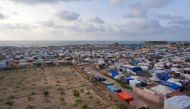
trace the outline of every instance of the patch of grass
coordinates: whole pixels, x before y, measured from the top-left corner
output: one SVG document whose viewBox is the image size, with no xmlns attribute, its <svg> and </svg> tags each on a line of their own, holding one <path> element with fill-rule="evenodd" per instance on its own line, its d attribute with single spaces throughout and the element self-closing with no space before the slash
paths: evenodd
<svg viewBox="0 0 190 109">
<path fill-rule="evenodd" d="M 16 88 L 20 88 L 20 85 L 17 85 Z"/>
<path fill-rule="evenodd" d="M 63 88 L 61 91 L 60 89 L 60 94 L 63 95 L 65 94 Z"/>
<path fill-rule="evenodd" d="M 94 98 L 92 97 L 94 96 L 89 96 L 90 99 Z"/>
<path fill-rule="evenodd" d="M 80 95 L 79 91 L 75 90 L 74 89 L 73 93 L 75 97 L 80 97 Z"/>
<path fill-rule="evenodd" d="M 16 84 L 20 85 L 22 84 L 22 83 L 21 81 Z"/>
<path fill-rule="evenodd" d="M 14 95 L 10 95 L 9 99 L 14 99 L 16 97 Z"/>
<path fill-rule="evenodd" d="M 18 91 L 14 90 L 13 93 L 16 93 Z"/>
<path fill-rule="evenodd" d="M 81 103 L 83 101 L 81 99 L 77 99 L 76 101 L 77 103 Z"/>
<path fill-rule="evenodd" d="M 44 81 L 48 81 L 47 80 L 45 77 Z"/>
<path fill-rule="evenodd" d="M 56 81 L 56 83 L 60 83 L 60 81 Z"/>
<path fill-rule="evenodd" d="M 85 104 L 81 106 L 81 109 L 90 109 L 90 107 L 86 104 Z"/>
<path fill-rule="evenodd" d="M 43 109 L 53 109 L 50 107 L 46 107 Z"/>
<path fill-rule="evenodd" d="M 33 82 L 32 86 L 36 86 L 35 82 L 34 84 Z"/>
<path fill-rule="evenodd" d="M 90 95 L 90 92 L 89 91 L 85 94 Z"/>
<path fill-rule="evenodd" d="M 31 95 L 35 95 L 37 94 L 33 91 L 32 93 L 31 91 Z"/>
<path fill-rule="evenodd" d="M 14 103 L 14 101 L 11 101 L 9 100 L 4 103 L 7 105 L 12 106 Z"/>
<path fill-rule="evenodd" d="M 125 108 L 122 104 L 118 103 L 119 104 L 115 104 L 117 108 L 118 109 L 125 109 Z"/>
<path fill-rule="evenodd" d="M 30 96 L 28 96 L 28 101 L 31 101 L 32 99 L 32 97 Z"/>
<path fill-rule="evenodd" d="M 118 83 L 123 87 L 127 89 L 132 89 L 130 86 L 124 83 L 120 80 L 117 80 Z"/>
<path fill-rule="evenodd" d="M 65 100 L 63 96 L 61 96 L 60 99 L 63 103 Z"/>
<path fill-rule="evenodd" d="M 87 85 L 83 83 L 82 85 L 81 83 L 81 87 L 83 87 Z"/>
<path fill-rule="evenodd" d="M 2 76 L 1 75 L 0 80 L 2 80 L 6 77 Z"/>
<path fill-rule="evenodd" d="M 26 109 L 34 109 L 36 107 L 33 105 L 28 105 Z"/>
<path fill-rule="evenodd" d="M 84 92 L 84 89 L 79 90 L 82 92 Z"/>
<path fill-rule="evenodd" d="M 48 91 L 44 91 L 43 93 L 45 97 L 48 97 L 49 96 L 49 92 Z"/>
</svg>

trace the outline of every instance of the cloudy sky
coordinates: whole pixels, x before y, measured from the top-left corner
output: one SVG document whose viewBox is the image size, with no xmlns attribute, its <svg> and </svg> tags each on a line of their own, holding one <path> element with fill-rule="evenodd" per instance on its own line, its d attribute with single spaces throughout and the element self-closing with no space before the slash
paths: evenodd
<svg viewBox="0 0 190 109">
<path fill-rule="evenodd" d="M 185 40 L 190 40 L 190 0 L 0 0 L 0 40 L 176 40 L 180 41 Z"/>
</svg>

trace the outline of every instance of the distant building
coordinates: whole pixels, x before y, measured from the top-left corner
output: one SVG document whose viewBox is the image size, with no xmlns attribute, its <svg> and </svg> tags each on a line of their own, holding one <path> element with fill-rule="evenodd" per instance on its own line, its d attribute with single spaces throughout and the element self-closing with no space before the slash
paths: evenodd
<svg viewBox="0 0 190 109">
<path fill-rule="evenodd" d="M 0 61 L 6 59 L 6 56 L 1 54 L 0 55 Z"/>
<path fill-rule="evenodd" d="M 167 47 L 169 43 L 166 41 L 147 41 L 146 43 L 145 41 L 145 46 L 150 47 Z"/>
</svg>

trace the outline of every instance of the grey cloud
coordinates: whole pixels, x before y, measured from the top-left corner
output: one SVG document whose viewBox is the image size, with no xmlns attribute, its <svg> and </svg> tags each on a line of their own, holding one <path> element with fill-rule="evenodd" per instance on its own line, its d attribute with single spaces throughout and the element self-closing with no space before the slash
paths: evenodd
<svg viewBox="0 0 190 109">
<path fill-rule="evenodd" d="M 55 29 L 62 29 L 64 26 L 60 24 L 58 24 L 52 20 L 47 20 L 49 21 L 44 21 L 38 22 L 38 24 L 44 27 Z"/>
<path fill-rule="evenodd" d="M 104 20 L 103 20 L 97 16 L 93 17 L 89 20 L 92 22 L 99 24 L 105 24 Z"/>
<path fill-rule="evenodd" d="M 105 25 L 99 24 L 101 23 L 96 23 L 92 22 L 89 20 L 85 21 L 79 21 L 72 25 L 64 27 L 67 29 L 71 30 L 72 31 L 76 31 L 80 33 L 82 32 L 83 33 L 97 33 L 95 32 L 99 33 L 102 32 L 106 32 L 106 28 Z"/>
<path fill-rule="evenodd" d="M 64 10 L 62 11 L 61 11 L 57 13 L 57 17 L 58 17 L 64 20 L 70 21 L 77 20 L 80 16 L 80 14 L 79 13 L 71 12 Z"/>
<path fill-rule="evenodd" d="M 137 31 L 135 32 L 139 31 L 143 31 L 147 30 L 145 31 L 153 29 L 157 29 L 161 27 L 160 23 L 156 20 L 142 20 L 144 21 L 140 21 L 136 22 L 138 21 L 134 21 L 124 24 L 125 25 L 120 25 L 118 26 L 119 30 L 133 31 Z"/>
<path fill-rule="evenodd" d="M 190 20 L 183 19 L 179 19 L 177 20 L 173 20 L 169 22 L 169 24 L 180 25 L 190 26 Z"/>
<path fill-rule="evenodd" d="M 161 15 L 156 15 L 157 18 L 167 20 L 176 20 L 183 19 L 183 17 L 181 16 L 177 16 L 167 15 L 163 15 L 159 14 Z"/>
<path fill-rule="evenodd" d="M 80 1 L 91 1 L 89 0 L 8 0 L 16 3 L 22 3 L 30 5 L 37 4 L 52 4 L 60 2 L 67 2 Z"/>
<path fill-rule="evenodd" d="M 168 5 L 173 1 L 171 0 L 145 0 L 145 5 L 146 7 L 155 8 L 160 8 Z"/>
<path fill-rule="evenodd" d="M 0 14 L 0 19 L 5 19 L 5 15 L 1 13 Z"/>
<path fill-rule="evenodd" d="M 18 23 L 14 24 L 6 23 L 8 24 L 0 24 L 0 30 L 3 30 L 1 31 L 6 30 L 12 30 L 10 31 L 14 30 L 12 31 L 16 30 L 14 31 L 19 30 L 25 30 L 29 31 L 34 28 L 36 28 L 36 26 L 27 24 L 22 24 Z"/>
<path fill-rule="evenodd" d="M 120 5 L 124 4 L 127 0 L 110 0 L 111 4 L 114 5 Z"/>
<path fill-rule="evenodd" d="M 138 8 L 134 9 L 130 10 L 131 11 L 127 13 L 122 17 L 127 18 L 138 18 L 136 17 L 141 18 L 146 18 L 147 16 L 147 11 L 143 9 L 139 9 Z"/>
<path fill-rule="evenodd" d="M 159 21 L 155 20 L 145 20 L 147 21 L 137 22 L 131 22 L 126 24 L 118 25 L 115 27 L 118 29 L 113 29 L 114 31 L 109 32 L 112 34 L 114 34 L 120 36 L 126 37 L 126 38 L 128 37 L 134 40 L 134 39 L 143 40 L 152 40 L 150 39 L 157 40 L 161 40 L 159 39 L 166 40 L 181 40 L 181 37 L 187 38 L 189 36 L 190 32 L 190 24 L 183 26 L 179 26 L 171 25 L 166 27 L 161 25 L 160 25 Z"/>
</svg>

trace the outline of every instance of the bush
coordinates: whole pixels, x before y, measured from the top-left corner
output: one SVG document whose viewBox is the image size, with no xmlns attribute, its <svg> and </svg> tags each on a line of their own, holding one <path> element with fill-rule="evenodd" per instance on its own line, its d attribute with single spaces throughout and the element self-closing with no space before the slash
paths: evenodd
<svg viewBox="0 0 190 109">
<path fill-rule="evenodd" d="M 29 105 L 28 104 L 27 109 L 32 109 L 36 107 L 33 105 Z"/>
<path fill-rule="evenodd" d="M 30 96 L 28 96 L 28 101 L 32 100 L 32 97 Z"/>
<path fill-rule="evenodd" d="M 31 95 L 35 95 L 37 94 L 33 91 L 32 93 L 31 91 Z"/>
<path fill-rule="evenodd" d="M 84 92 L 84 90 L 82 89 L 79 91 Z"/>
<path fill-rule="evenodd" d="M 75 101 L 78 103 L 83 101 L 79 99 L 78 99 Z"/>
<path fill-rule="evenodd" d="M 57 81 L 55 82 L 60 83 L 60 81 Z"/>
<path fill-rule="evenodd" d="M 119 104 L 116 104 L 117 109 L 125 109 L 125 108 L 122 104 L 118 103 Z"/>
<path fill-rule="evenodd" d="M 63 103 L 65 100 L 63 96 L 61 96 L 60 99 Z"/>
<path fill-rule="evenodd" d="M 73 92 L 75 97 L 79 97 L 80 95 L 79 91 L 75 90 Z"/>
<path fill-rule="evenodd" d="M 14 95 L 10 95 L 9 99 L 14 99 L 16 97 Z"/>
<path fill-rule="evenodd" d="M 44 91 L 43 93 L 45 97 L 48 97 L 49 93 L 48 91 Z"/>
<path fill-rule="evenodd" d="M 81 106 L 81 109 L 90 109 L 90 108 L 87 104 L 83 104 L 85 105 Z"/>
<path fill-rule="evenodd" d="M 14 101 L 6 101 L 5 104 L 11 106 L 14 104 Z"/>
</svg>

